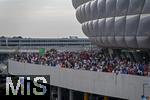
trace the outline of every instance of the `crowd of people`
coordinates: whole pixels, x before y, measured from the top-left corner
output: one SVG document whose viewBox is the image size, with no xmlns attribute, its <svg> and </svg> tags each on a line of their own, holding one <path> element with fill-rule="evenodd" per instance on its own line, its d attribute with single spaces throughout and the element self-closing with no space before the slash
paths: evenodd
<svg viewBox="0 0 150 100">
<path fill-rule="evenodd" d="M 25 53 L 20 53 L 16 54 L 13 58 L 15 61 L 27 63 L 36 64 L 40 64 L 49 66 L 53 67 L 70 68 L 74 69 L 87 70 L 101 72 L 106 72 L 120 74 L 127 74 L 143 76 L 148 76 L 150 73 L 150 64 L 145 62 L 144 60 L 143 62 L 131 61 L 130 59 L 126 58 L 122 58 L 117 56 L 111 57 L 109 55 L 105 55 L 102 51 L 86 51 L 68 52 L 48 51 L 45 53 L 47 54 L 41 55 L 37 53 L 29 53 L 31 54 Z"/>
</svg>

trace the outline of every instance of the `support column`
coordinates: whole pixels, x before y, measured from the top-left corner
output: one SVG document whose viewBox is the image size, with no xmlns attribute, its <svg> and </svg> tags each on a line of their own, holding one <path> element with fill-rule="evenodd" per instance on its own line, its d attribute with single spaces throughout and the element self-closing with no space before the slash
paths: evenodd
<svg viewBox="0 0 150 100">
<path fill-rule="evenodd" d="M 99 100 L 99 97 L 97 95 L 96 100 Z"/>
<path fill-rule="evenodd" d="M 69 90 L 69 100 L 73 100 L 73 90 Z"/>
<path fill-rule="evenodd" d="M 89 96 L 88 93 L 84 93 L 84 100 L 89 100 Z"/>
<path fill-rule="evenodd" d="M 104 100 L 108 100 L 110 99 L 106 96 L 104 96 Z"/>
<path fill-rule="evenodd" d="M 89 100 L 93 100 L 93 95 L 91 94 L 89 94 Z"/>
<path fill-rule="evenodd" d="M 62 100 L 61 88 L 59 87 L 57 88 L 58 100 Z"/>
</svg>

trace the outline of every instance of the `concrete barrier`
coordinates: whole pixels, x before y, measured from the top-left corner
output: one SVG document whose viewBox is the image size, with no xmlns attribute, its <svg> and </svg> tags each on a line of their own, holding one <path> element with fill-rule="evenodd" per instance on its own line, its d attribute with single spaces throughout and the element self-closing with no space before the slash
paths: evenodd
<svg viewBox="0 0 150 100">
<path fill-rule="evenodd" d="M 77 70 L 71 69 L 67 69 L 63 68 L 46 66 L 40 65 L 30 64 L 17 62 L 10 60 L 9 61 L 9 66 L 8 71 L 10 74 L 17 75 L 50 75 L 50 81 L 51 85 L 52 85 L 65 88 L 79 91 L 86 92 L 103 95 L 109 96 L 126 99 L 131 100 L 140 100 L 140 99 L 143 94 L 143 84 L 149 80 L 149 78 L 147 77 L 138 76 L 130 75 L 118 75 L 111 73 L 98 72 L 90 71 Z M 150 96 L 150 86 L 146 85 L 145 86 L 144 91 L 146 96 Z"/>
</svg>

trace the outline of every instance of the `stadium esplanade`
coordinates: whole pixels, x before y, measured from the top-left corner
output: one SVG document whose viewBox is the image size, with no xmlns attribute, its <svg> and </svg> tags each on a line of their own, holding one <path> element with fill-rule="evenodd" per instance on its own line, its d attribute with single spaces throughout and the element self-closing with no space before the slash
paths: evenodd
<svg viewBox="0 0 150 100">
<path fill-rule="evenodd" d="M 150 48 L 150 44 L 149 46 L 150 40 L 150 0 L 72 0 L 74 8 L 76 9 L 76 16 L 78 20 L 82 25 L 82 29 L 85 34 L 86 35 L 94 42 L 98 45 L 104 47 L 126 48 Z"/>
</svg>

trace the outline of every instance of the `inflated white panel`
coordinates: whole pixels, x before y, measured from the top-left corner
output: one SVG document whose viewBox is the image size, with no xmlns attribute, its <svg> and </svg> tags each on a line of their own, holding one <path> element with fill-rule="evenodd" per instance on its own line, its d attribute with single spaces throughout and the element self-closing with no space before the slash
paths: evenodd
<svg viewBox="0 0 150 100">
<path fill-rule="evenodd" d="M 91 23 L 90 22 L 92 21 L 89 21 L 87 25 L 88 25 L 89 32 L 89 36 L 92 37 L 93 37 L 92 26 L 91 28 Z"/>
<path fill-rule="evenodd" d="M 123 16 L 119 17 L 116 17 L 115 20 L 115 35 L 118 36 L 123 36 L 125 32 L 125 26 L 126 18 Z"/>
<path fill-rule="evenodd" d="M 72 0 L 72 5 L 73 3 L 74 8 L 76 8 L 81 5 L 89 1 L 92 1 L 90 0 Z"/>
<path fill-rule="evenodd" d="M 82 29 L 85 35 L 88 36 L 87 28 L 84 22 L 82 25 Z"/>
<path fill-rule="evenodd" d="M 81 17 L 82 19 L 81 18 L 82 23 L 86 21 L 85 11 L 83 10 L 85 10 L 84 7 L 86 5 L 83 5 L 79 7 L 81 8 L 80 11 Z"/>
<path fill-rule="evenodd" d="M 127 47 L 124 36 L 115 36 L 115 40 L 117 45 L 115 46 L 120 47 Z"/>
<path fill-rule="evenodd" d="M 109 17 L 115 16 L 116 10 L 116 0 L 106 0 L 106 16 Z"/>
<path fill-rule="evenodd" d="M 141 15 L 141 17 L 138 30 L 138 35 L 141 36 L 150 36 L 150 14 L 145 14 Z"/>
<path fill-rule="evenodd" d="M 86 9 L 86 5 L 83 5 L 82 12 L 84 16 L 82 17 L 84 17 L 84 21 L 88 21 L 85 9 Z"/>
<path fill-rule="evenodd" d="M 95 36 L 99 35 L 98 34 L 98 20 L 94 20 L 93 23 L 93 28 Z"/>
<path fill-rule="evenodd" d="M 150 37 L 148 36 L 140 36 L 136 37 L 137 39 L 138 47 L 141 48 L 150 48 Z"/>
<path fill-rule="evenodd" d="M 116 9 L 117 7 L 116 12 L 116 16 L 125 16 L 127 12 L 129 4 L 129 0 L 117 0 L 117 2 Z"/>
<path fill-rule="evenodd" d="M 108 37 L 109 46 L 112 47 L 116 47 L 117 45 L 116 41 L 115 40 L 115 36 L 108 36 L 107 39 Z"/>
<path fill-rule="evenodd" d="M 82 6 L 80 6 L 79 12 L 80 22 L 83 23 L 85 21 L 84 16 L 82 10 Z"/>
<path fill-rule="evenodd" d="M 139 23 L 140 19 L 140 15 L 129 15 L 131 16 L 127 16 L 126 19 L 126 28 L 125 35 L 128 36 L 136 36 Z"/>
<path fill-rule="evenodd" d="M 128 10 L 128 14 L 133 14 L 131 15 L 136 14 L 137 14 L 141 13 L 144 5 L 145 0 L 130 0 L 130 2 Z"/>
<path fill-rule="evenodd" d="M 85 25 L 86 31 L 86 35 L 89 36 L 90 36 L 89 25 L 88 27 L 88 22 L 86 22 Z"/>
<path fill-rule="evenodd" d="M 97 4 L 98 10 L 98 18 L 104 18 L 106 14 L 106 0 L 98 0 Z"/>
<path fill-rule="evenodd" d="M 88 22 L 90 23 L 91 36 L 96 37 L 95 31 L 94 28 L 93 21 Z"/>
<path fill-rule="evenodd" d="M 77 19 L 81 24 L 80 20 L 81 20 L 79 16 L 80 16 L 79 13 L 79 11 L 80 7 L 78 7 L 76 11 L 76 17 Z"/>
<path fill-rule="evenodd" d="M 86 3 L 85 7 L 85 11 L 87 18 L 86 16 L 87 20 L 90 20 L 91 16 L 90 18 L 90 2 L 89 2 L 87 3 Z"/>
<path fill-rule="evenodd" d="M 132 48 L 138 48 L 137 41 L 135 36 L 125 36 L 125 40 L 127 45 L 127 47 Z"/>
<path fill-rule="evenodd" d="M 97 0 L 93 0 L 95 1 L 92 1 L 90 7 L 91 5 L 91 11 L 92 19 L 97 19 L 98 17 L 98 11 L 97 7 L 98 9 L 97 4 Z"/>
<path fill-rule="evenodd" d="M 115 25 L 114 21 L 115 23 L 115 18 L 113 17 L 109 18 L 107 18 L 106 21 L 106 34 L 109 36 L 114 36 L 115 32 L 115 26 L 113 25 Z"/>
<path fill-rule="evenodd" d="M 143 13 L 147 13 L 145 14 L 150 13 L 150 0 L 145 0 L 144 8 L 143 9 Z"/>
<path fill-rule="evenodd" d="M 102 36 L 102 34 L 105 34 L 105 19 L 99 19 L 98 22 L 98 28 L 99 29 L 98 32 L 99 30 L 98 34 L 99 32 L 98 36 Z"/>
</svg>

